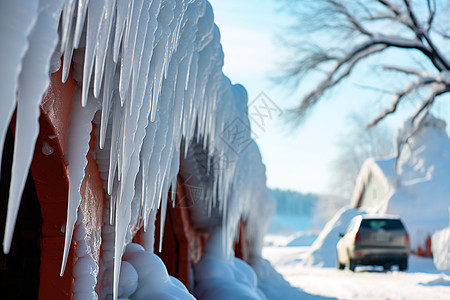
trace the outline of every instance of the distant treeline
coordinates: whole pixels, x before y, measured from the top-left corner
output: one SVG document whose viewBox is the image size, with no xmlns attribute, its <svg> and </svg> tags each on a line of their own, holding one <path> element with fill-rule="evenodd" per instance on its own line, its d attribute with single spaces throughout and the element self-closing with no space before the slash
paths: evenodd
<svg viewBox="0 0 450 300">
<path fill-rule="evenodd" d="M 283 215 L 311 215 L 315 212 L 315 208 L 317 203 L 319 199 L 319 195 L 310 193 L 306 194 L 294 191 L 288 190 L 274 189 L 270 189 L 271 194 L 275 198 L 276 202 L 276 213 Z"/>
</svg>

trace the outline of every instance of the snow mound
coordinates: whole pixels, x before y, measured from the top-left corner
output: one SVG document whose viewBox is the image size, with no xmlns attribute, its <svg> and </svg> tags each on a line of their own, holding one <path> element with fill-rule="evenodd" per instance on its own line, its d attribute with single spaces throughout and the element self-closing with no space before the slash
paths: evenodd
<svg viewBox="0 0 450 300">
<path fill-rule="evenodd" d="M 235 299 L 244 299 L 265 300 L 267 299 L 261 290 L 258 289 L 258 280 L 254 271 L 246 262 L 240 259 L 228 254 L 227 248 L 223 247 L 223 243 L 227 243 L 223 230 L 218 230 L 213 232 L 205 246 L 203 255 L 200 261 L 194 267 L 195 286 L 194 295 L 199 299 L 216 299 L 220 300 Z"/>
<path fill-rule="evenodd" d="M 344 207 L 338 211 L 332 219 L 328 222 L 311 247 L 311 249 L 306 253 L 302 264 L 306 266 L 335 267 L 336 265 L 336 246 L 340 238 L 339 234 L 344 232 L 352 218 L 358 215 L 364 214 L 366 212 L 354 208 Z"/>
<path fill-rule="evenodd" d="M 431 240 L 432 244 L 433 260 L 436 267 L 440 270 L 450 270 L 450 226 L 434 233 Z M 450 211 L 450 206 L 449 209 Z"/>
<path fill-rule="evenodd" d="M 181 300 L 191 300 L 195 299 L 188 291 L 184 285 L 176 278 L 169 275 L 165 266 L 161 259 L 156 255 L 150 252 L 146 251 L 143 247 L 138 244 L 131 243 L 127 245 L 123 256 L 123 260 L 121 264 L 121 268 L 118 291 L 119 298 L 133 300 L 156 299 L 170 299 L 174 297 Z M 113 276 L 105 276 L 103 279 L 103 285 L 108 286 L 112 285 Z M 110 294 L 106 295 L 107 299 L 112 299 L 112 289 Z"/>
<path fill-rule="evenodd" d="M 250 261 L 258 279 L 258 288 L 263 291 L 267 298 L 271 300 L 288 300 L 303 299 L 307 300 L 322 299 L 328 299 L 324 297 L 323 298 L 308 294 L 301 290 L 295 287 L 291 286 L 291 284 L 283 278 L 283 276 L 274 269 L 270 262 L 262 258 L 261 258 Z"/>
<path fill-rule="evenodd" d="M 303 231 L 294 235 L 290 241 L 288 242 L 286 246 L 293 247 L 311 246 L 317 238 L 318 236 L 316 232 L 310 231 Z"/>
</svg>

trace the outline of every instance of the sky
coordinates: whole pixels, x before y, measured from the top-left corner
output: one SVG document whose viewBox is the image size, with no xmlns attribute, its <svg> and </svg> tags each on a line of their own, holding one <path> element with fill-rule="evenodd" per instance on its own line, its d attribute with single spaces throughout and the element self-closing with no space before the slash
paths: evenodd
<svg viewBox="0 0 450 300">
<path fill-rule="evenodd" d="M 251 119 L 253 135 L 260 149 L 266 169 L 267 183 L 270 188 L 278 188 L 323 194 L 334 192 L 329 188 L 332 175 L 329 170 L 333 161 L 338 154 L 337 143 L 342 136 L 350 116 L 356 112 L 373 117 L 386 102 L 380 101 L 375 92 L 366 89 L 356 88 L 358 75 L 352 80 L 347 80 L 339 87 L 327 94 L 328 99 L 322 99 L 312 112 L 307 121 L 295 128 L 286 120 L 287 110 L 299 103 L 302 94 L 309 91 L 307 87 L 293 93 L 286 85 L 277 85 L 269 78 L 281 70 L 281 63 L 287 52 L 277 37 L 286 32 L 286 28 L 292 23 L 292 17 L 280 8 L 280 0 L 210 0 L 215 16 L 215 21 L 221 33 L 221 41 L 225 57 L 224 72 L 233 82 L 242 84 L 248 90 L 249 106 L 249 113 L 256 112 L 267 117 L 262 119 L 255 113 Z M 407 107 L 402 111 L 382 122 L 388 126 L 396 129 L 409 115 L 407 111 L 414 107 Z M 450 109 L 443 105 L 437 105 L 437 114 L 449 115 Z M 255 107 L 260 109 L 255 112 Z"/>
</svg>

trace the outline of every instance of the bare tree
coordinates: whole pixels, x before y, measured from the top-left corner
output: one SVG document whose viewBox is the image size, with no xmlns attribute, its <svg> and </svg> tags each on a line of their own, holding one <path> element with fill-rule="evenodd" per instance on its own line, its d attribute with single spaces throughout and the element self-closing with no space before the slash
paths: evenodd
<svg viewBox="0 0 450 300">
<path fill-rule="evenodd" d="M 332 177 L 330 181 L 330 193 L 345 197 L 348 204 L 358 175 L 365 160 L 371 157 L 378 158 L 386 157 L 394 153 L 393 138 L 393 132 L 387 127 L 383 125 L 368 129 L 364 128 L 364 123 L 367 118 L 363 115 L 358 115 L 354 114 L 349 117 L 349 125 L 346 131 L 341 133 L 337 142 L 338 154 L 332 162 L 331 171 Z"/>
<path fill-rule="evenodd" d="M 371 157 L 382 158 L 394 154 L 393 133 L 390 128 L 382 124 L 378 126 L 368 129 L 364 128 L 364 123 L 367 118 L 364 114 L 352 114 L 349 117 L 348 128 L 338 136 L 337 145 L 338 152 L 330 167 L 330 180 L 327 193 L 320 195 L 315 210 L 314 223 L 317 227 L 326 223 L 337 211 L 346 205 L 350 205 L 350 200 L 355 184 L 358 175 L 362 165 L 366 159 Z"/>
<path fill-rule="evenodd" d="M 306 114 L 320 99 L 324 97 L 324 93 L 340 84 L 345 78 L 351 75 L 357 65 L 381 53 L 388 54 L 390 49 L 396 49 L 409 53 L 415 52 L 420 54 L 421 62 L 415 65 L 401 66 L 383 64 L 387 56 L 378 56 L 381 69 L 385 72 L 396 72 L 407 78 L 403 86 L 394 89 L 390 106 L 384 109 L 367 124 L 371 128 L 387 116 L 395 112 L 402 101 L 409 95 L 416 92 L 423 96 L 412 120 L 428 112 L 436 98 L 450 91 L 450 64 L 448 52 L 443 52 L 450 49 L 450 37 L 448 33 L 448 1 L 444 0 L 315 0 L 298 0 L 285 3 L 299 20 L 294 32 L 298 39 L 291 43 L 295 52 L 282 76 L 284 80 L 292 81 L 297 85 L 311 73 L 317 71 L 321 72 L 323 77 L 303 98 L 300 105 L 294 109 L 296 118 L 301 120 Z"/>
</svg>

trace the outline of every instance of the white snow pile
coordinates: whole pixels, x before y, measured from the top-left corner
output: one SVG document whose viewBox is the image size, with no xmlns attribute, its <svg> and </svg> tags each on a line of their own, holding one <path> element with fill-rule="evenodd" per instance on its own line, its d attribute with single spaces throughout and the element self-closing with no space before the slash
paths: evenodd
<svg viewBox="0 0 450 300">
<path fill-rule="evenodd" d="M 431 240 L 432 244 L 433 260 L 436 267 L 440 270 L 450 270 L 450 224 L 449 227 L 445 228 L 434 233 Z M 450 212 L 450 206 L 449 208 L 449 214 Z"/>
<path fill-rule="evenodd" d="M 337 258 L 336 253 L 336 246 L 340 238 L 339 234 L 344 233 L 351 219 L 358 215 L 364 214 L 365 212 L 360 210 L 348 207 L 343 207 L 335 215 L 325 226 L 309 250 L 305 255 L 301 263 L 306 266 L 335 267 Z"/>
<path fill-rule="evenodd" d="M 265 186 L 265 171 L 258 148 L 252 139 L 246 108 L 247 94 L 242 86 L 233 84 L 222 74 L 223 58 L 219 30 L 215 25 L 211 5 L 205 0 L 26 0 L 21 2 L 5 1 L 0 2 L 0 89 L 3 95 L 0 104 L 0 154 L 12 115 L 17 106 L 16 135 L 11 184 L 3 249 L 6 254 L 9 250 L 24 183 L 33 155 L 35 141 L 39 131 L 40 100 L 49 84 L 49 74 L 62 67 L 63 81 L 67 79 L 71 65 L 77 86 L 74 93 L 70 122 L 67 159 L 68 163 L 69 190 L 65 248 L 61 274 L 64 270 L 81 201 L 80 187 L 85 175 L 86 157 L 93 121 L 95 125 L 95 157 L 103 181 L 107 199 L 102 237 L 102 257 L 98 266 L 78 263 L 77 275 L 98 272 L 103 280 L 103 292 L 99 295 L 95 294 L 96 277 L 74 277 L 80 292 L 79 298 L 87 299 L 127 297 L 133 299 L 168 297 L 186 293 L 175 280 L 168 277 L 163 265 L 152 254 L 154 238 L 154 216 L 160 208 L 163 222 L 168 203 L 166 197 L 170 188 L 175 196 L 177 176 L 180 171 L 180 158 L 198 157 L 195 146 L 208 154 L 207 166 L 197 178 L 203 197 L 190 212 L 200 218 L 196 221 L 212 232 L 221 231 L 223 251 L 205 257 L 209 262 L 198 265 L 199 270 L 218 269 L 233 273 L 234 277 L 228 277 L 229 298 L 238 298 L 239 291 L 246 290 L 256 298 L 264 298 L 256 287 L 253 273 L 241 261 L 233 259 L 232 246 L 240 220 L 245 220 L 250 256 L 256 259 L 261 256 L 263 234 L 274 211 L 274 203 Z M 133 245 L 123 254 L 125 248 L 142 224 L 147 233 L 143 237 L 146 252 Z M 182 172 L 197 172 L 199 163 L 195 159 L 181 167 Z M 247 282 L 249 286 L 232 293 L 238 282 Z M 158 269 L 147 277 L 143 265 Z M 216 167 L 210 163 L 217 157 L 226 157 Z M 82 257 L 92 255 L 88 246 Z M 64 61 L 60 67 L 60 58 L 63 53 Z M 198 289 L 204 291 L 205 287 L 201 283 Z"/>
<path fill-rule="evenodd" d="M 290 237 L 290 241 L 286 244 L 286 246 L 291 247 L 298 247 L 311 246 L 315 241 L 318 237 L 318 232 L 314 231 L 302 231 Z"/>
<path fill-rule="evenodd" d="M 223 253 L 227 250 L 223 245 L 224 240 L 223 235 L 223 231 L 219 230 L 214 232 L 205 246 L 205 251 L 200 262 L 196 264 L 194 269 L 195 275 L 195 286 L 194 295 L 199 299 L 216 299 L 220 300 L 235 299 L 259 299 L 263 300 L 267 299 L 261 290 L 258 289 L 258 279 L 253 269 L 247 263 L 240 259 L 234 257 L 228 259 L 228 253 Z"/>
<path fill-rule="evenodd" d="M 185 286 L 175 277 L 168 275 L 166 267 L 159 257 L 153 253 L 145 250 L 140 244 L 129 243 L 127 246 L 123 255 L 123 260 L 121 264 L 121 269 L 118 293 L 120 299 L 144 300 L 149 299 L 170 299 L 174 298 L 182 300 L 190 300 L 195 299 L 187 290 Z M 103 280 L 103 284 L 111 285 L 113 278 L 109 275 L 113 273 L 107 273 Z M 111 299 L 112 295 L 107 295 L 107 299 Z M 86 299 L 83 296 L 79 299 Z"/>
</svg>

